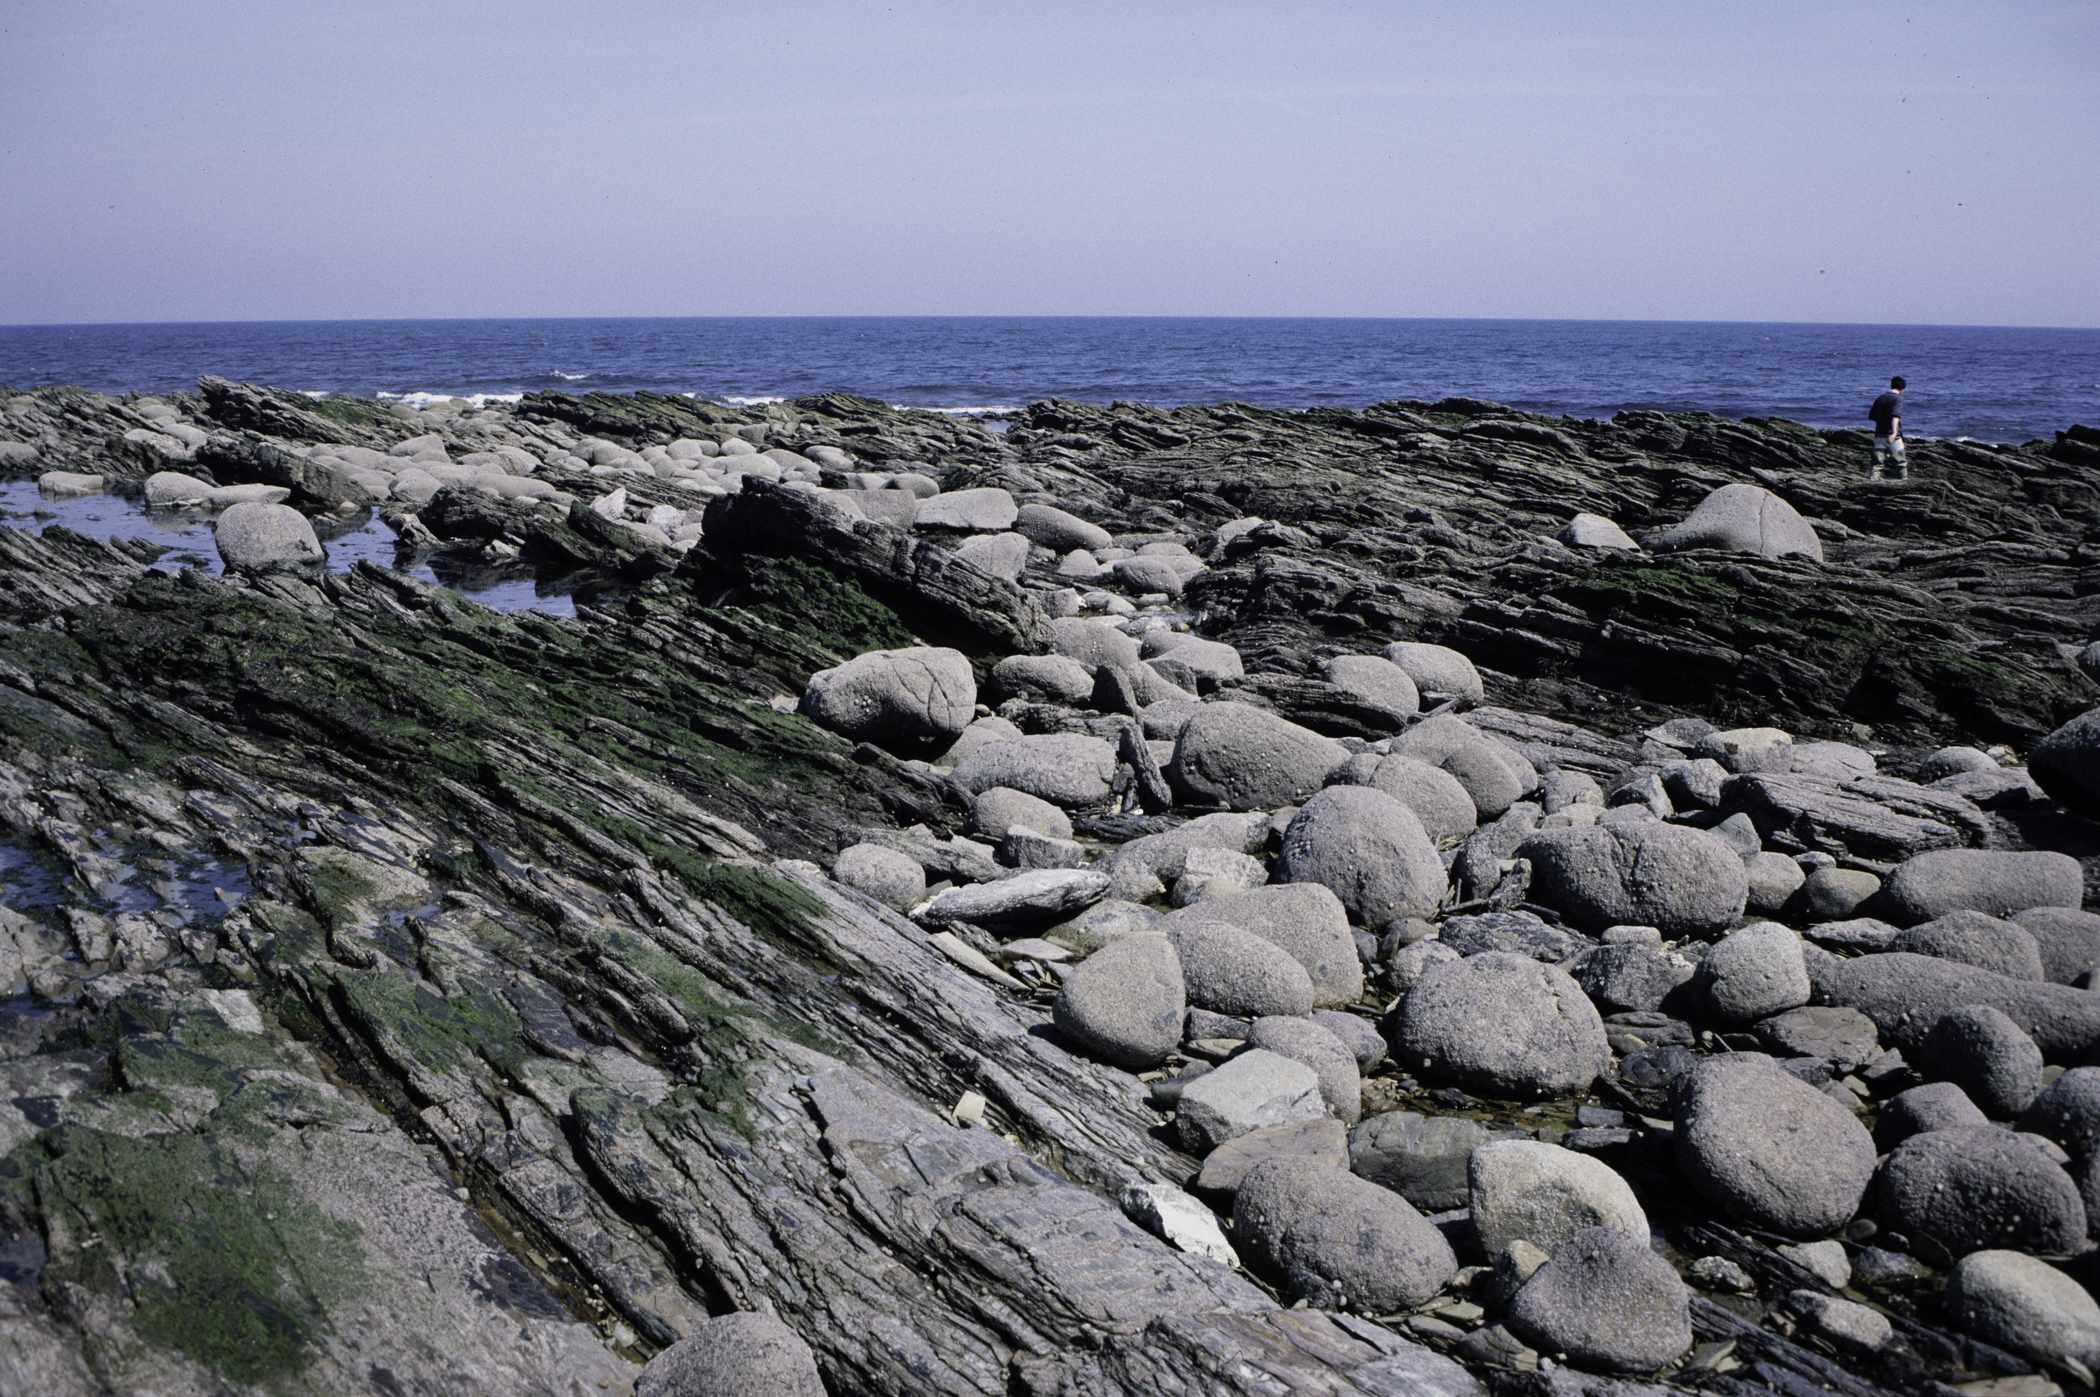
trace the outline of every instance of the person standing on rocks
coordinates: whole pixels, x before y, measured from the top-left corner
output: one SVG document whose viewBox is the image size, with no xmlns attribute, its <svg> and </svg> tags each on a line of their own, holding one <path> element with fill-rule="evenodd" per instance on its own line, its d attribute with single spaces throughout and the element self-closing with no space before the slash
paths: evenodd
<svg viewBox="0 0 2100 1397">
<path fill-rule="evenodd" d="M 1884 460 L 1886 456 L 1893 469 L 1893 479 L 1908 480 L 1907 457 L 1901 434 L 1902 393 L 1906 386 L 1905 378 L 1898 376 L 1891 379 L 1889 390 L 1882 393 L 1872 402 L 1868 414 L 1875 426 L 1872 460 L 1868 478 L 1873 481 L 1883 479 Z"/>
</svg>

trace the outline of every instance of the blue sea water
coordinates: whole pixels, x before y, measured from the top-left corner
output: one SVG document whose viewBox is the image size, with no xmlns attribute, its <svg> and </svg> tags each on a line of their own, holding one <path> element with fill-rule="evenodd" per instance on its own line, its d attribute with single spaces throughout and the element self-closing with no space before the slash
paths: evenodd
<svg viewBox="0 0 2100 1397">
<path fill-rule="evenodd" d="M 107 393 L 178 391 L 205 373 L 315 393 L 506 398 L 534 390 L 688 393 L 736 404 L 836 390 L 946 411 L 1010 410 L 1044 397 L 1175 405 L 1236 400 L 1277 407 L 1358 406 L 1393 398 L 1479 397 L 1545 413 L 1605 418 L 1622 409 L 1705 410 L 1729 417 L 1784 416 L 1819 426 L 1862 427 L 1866 405 L 1894 373 L 1907 376 L 1906 432 L 2012 442 L 2047 436 L 2074 422 L 2100 423 L 2100 329 L 1579 321 L 1313 319 L 845 317 L 288 322 L 0 327 L 0 385 L 76 384 Z"/>
</svg>

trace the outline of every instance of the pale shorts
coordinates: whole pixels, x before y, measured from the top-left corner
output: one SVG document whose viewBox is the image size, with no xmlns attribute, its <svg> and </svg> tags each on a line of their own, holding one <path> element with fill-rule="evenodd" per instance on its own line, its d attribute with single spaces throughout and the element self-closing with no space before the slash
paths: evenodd
<svg viewBox="0 0 2100 1397">
<path fill-rule="evenodd" d="M 1905 454 L 1905 447 L 1903 438 L 1878 435 L 1874 439 L 1873 449 L 1877 452 L 1891 452 L 1899 456 Z"/>
</svg>

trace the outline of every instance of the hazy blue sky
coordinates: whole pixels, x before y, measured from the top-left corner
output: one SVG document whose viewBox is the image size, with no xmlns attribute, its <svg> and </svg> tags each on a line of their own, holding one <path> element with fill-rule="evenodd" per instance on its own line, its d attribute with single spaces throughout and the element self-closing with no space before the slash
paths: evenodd
<svg viewBox="0 0 2100 1397">
<path fill-rule="evenodd" d="M 216 0 L 0 0 L 0 323 L 304 318 L 769 314 L 1242 314 L 1856 321 L 2100 326 L 2100 3 L 1988 3 L 1323 3 L 709 3 L 704 0 L 391 4 Z"/>
</svg>

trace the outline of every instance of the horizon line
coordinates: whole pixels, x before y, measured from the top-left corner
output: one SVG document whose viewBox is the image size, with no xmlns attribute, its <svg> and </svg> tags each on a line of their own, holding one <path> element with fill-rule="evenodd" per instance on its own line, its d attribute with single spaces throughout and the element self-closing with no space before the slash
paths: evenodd
<svg viewBox="0 0 2100 1397">
<path fill-rule="evenodd" d="M 1028 314 L 1006 313 L 891 313 L 873 314 L 634 315 L 372 317 L 291 317 L 260 319 L 156 320 L 112 320 L 0 323 L 0 330 L 89 330 L 96 329 L 316 325 L 438 325 L 442 324 L 623 322 L 650 323 L 742 321 L 1098 321 L 1318 322 L 1413 323 L 1755 326 L 1869 329 L 1956 329 L 2091 332 L 2100 326 L 2074 325 L 2024 325 L 1977 322 L 1901 321 L 1882 322 L 1580 317 L 1471 316 L 1095 314 L 1077 313 Z"/>
</svg>

